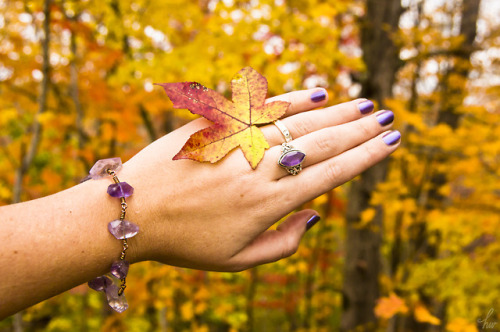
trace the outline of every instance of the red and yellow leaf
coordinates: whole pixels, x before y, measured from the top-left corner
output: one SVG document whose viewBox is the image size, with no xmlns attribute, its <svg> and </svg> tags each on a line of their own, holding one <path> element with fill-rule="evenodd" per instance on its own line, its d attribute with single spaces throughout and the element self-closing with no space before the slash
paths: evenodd
<svg viewBox="0 0 500 332">
<path fill-rule="evenodd" d="M 232 150 L 238 147 L 242 149 L 244 155 L 253 169 L 255 169 L 269 146 L 263 134 L 256 125 L 269 123 L 280 118 L 286 111 L 289 106 L 288 102 L 278 101 L 265 104 L 267 92 L 267 80 L 250 66 L 239 71 L 232 80 L 232 101 L 227 100 L 217 92 L 195 82 L 169 83 L 160 83 L 171 100 L 175 108 L 187 108 L 193 113 L 201 115 L 212 122 L 212 125 L 193 134 L 178 153 L 174 156 L 173 160 L 184 159 L 215 163 L 224 157 Z"/>
</svg>

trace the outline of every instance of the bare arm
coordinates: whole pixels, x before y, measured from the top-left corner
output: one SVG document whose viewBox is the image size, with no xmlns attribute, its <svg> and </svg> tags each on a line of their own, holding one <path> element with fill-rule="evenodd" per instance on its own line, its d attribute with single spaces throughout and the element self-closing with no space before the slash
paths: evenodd
<svg viewBox="0 0 500 332">
<path fill-rule="evenodd" d="M 65 291 L 97 276 L 107 273 L 112 262 L 116 260 L 121 250 L 121 243 L 109 234 L 106 227 L 108 222 L 118 218 L 120 209 L 117 200 L 107 195 L 106 190 L 110 182 L 108 178 L 103 180 L 88 181 L 64 191 L 39 199 L 23 203 L 1 207 L 0 212 L 1 223 L 0 242 L 0 319 L 31 305 Z M 136 238 L 130 238 L 130 250 L 127 257 L 131 262 L 137 261 L 138 245 L 141 241 L 142 234 L 138 234 Z M 131 208 L 127 218 L 141 223 L 140 216 Z M 131 197 L 129 205 L 133 207 L 133 201 Z"/>
</svg>

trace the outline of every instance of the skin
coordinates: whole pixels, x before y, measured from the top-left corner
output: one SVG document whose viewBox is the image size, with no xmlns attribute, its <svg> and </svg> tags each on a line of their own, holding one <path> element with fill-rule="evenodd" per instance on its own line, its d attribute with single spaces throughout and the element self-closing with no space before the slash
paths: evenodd
<svg viewBox="0 0 500 332">
<path fill-rule="evenodd" d="M 127 219 L 139 225 L 140 233 L 129 240 L 128 260 L 132 263 L 148 260 L 154 260 L 170 265 L 216 271 L 238 271 L 282 259 L 295 253 L 306 230 L 306 222 L 317 213 L 311 210 L 303 210 L 291 215 L 274 230 L 270 227 L 302 204 L 344 183 L 391 154 L 400 144 L 386 145 L 381 138 L 392 124 L 381 126 L 376 120 L 376 114 L 361 114 L 357 106 L 363 99 L 321 109 L 328 101 L 312 102 L 309 97 L 320 88 L 286 94 L 268 100 L 284 100 L 292 103 L 282 120 L 294 138 L 292 145 L 307 153 L 302 172 L 296 176 L 291 176 L 277 164 L 284 138 L 279 130 L 272 124 L 260 127 L 271 146 L 256 170 L 252 170 L 238 148 L 216 164 L 201 163 L 189 160 L 171 160 L 191 134 L 211 124 L 207 120 L 200 118 L 159 139 L 145 148 L 126 163 L 118 173 L 119 179 L 132 185 L 136 191 L 128 200 Z M 107 222 L 118 218 L 120 208 L 117 199 L 111 197 L 105 192 L 112 179 L 106 178 L 99 180 L 91 180 L 50 196 L 35 200 L 0 208 L 0 319 L 108 272 L 112 262 L 117 259 L 121 250 L 121 241 L 116 240 L 107 230 Z"/>
</svg>

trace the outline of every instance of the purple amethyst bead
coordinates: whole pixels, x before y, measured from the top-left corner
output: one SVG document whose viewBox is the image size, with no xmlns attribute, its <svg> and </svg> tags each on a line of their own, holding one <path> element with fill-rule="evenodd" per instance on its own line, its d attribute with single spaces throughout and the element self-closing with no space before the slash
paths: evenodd
<svg viewBox="0 0 500 332">
<path fill-rule="evenodd" d="M 119 313 L 121 313 L 126 310 L 128 309 L 128 304 L 124 295 L 125 294 L 123 294 L 119 296 L 118 294 L 119 288 L 114 284 L 113 284 L 106 288 L 106 294 L 108 303 L 111 308 Z"/>
<path fill-rule="evenodd" d="M 120 239 L 130 238 L 136 235 L 139 231 L 139 226 L 133 223 L 126 220 L 122 220 L 118 219 L 108 223 L 108 229 L 109 231 L 115 238 Z"/>
<path fill-rule="evenodd" d="M 131 186 L 126 182 L 121 182 L 119 183 L 114 183 L 108 186 L 107 192 L 110 196 L 118 198 L 131 196 L 133 194 L 134 188 Z"/>
<path fill-rule="evenodd" d="M 93 289 L 97 291 L 105 291 L 109 286 L 113 284 L 112 280 L 106 276 L 103 275 L 93 279 L 92 280 L 88 282 L 88 286 Z"/>
<path fill-rule="evenodd" d="M 306 155 L 302 152 L 297 150 L 292 150 L 283 154 L 279 161 L 279 165 L 286 167 L 293 167 L 298 165 L 301 164 L 304 159 Z"/>
<path fill-rule="evenodd" d="M 94 165 L 89 172 L 89 176 L 93 179 L 99 179 L 108 176 L 107 169 L 112 170 L 116 172 L 116 171 L 120 170 L 122 166 L 122 162 L 120 158 L 116 157 L 117 158 L 111 158 L 98 160 Z"/>
<path fill-rule="evenodd" d="M 128 261 L 124 260 L 119 260 L 121 261 L 116 261 L 112 264 L 110 273 L 114 276 L 120 279 L 122 279 L 126 277 L 128 273 L 129 267 L 130 265 Z"/>
</svg>

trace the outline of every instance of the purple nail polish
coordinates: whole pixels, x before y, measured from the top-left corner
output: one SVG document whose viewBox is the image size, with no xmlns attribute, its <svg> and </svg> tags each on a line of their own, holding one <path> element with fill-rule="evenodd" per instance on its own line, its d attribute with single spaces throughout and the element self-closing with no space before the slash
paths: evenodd
<svg viewBox="0 0 500 332">
<path fill-rule="evenodd" d="M 401 135 L 399 131 L 395 130 L 393 131 L 392 131 L 383 136 L 382 139 L 386 145 L 393 145 L 399 141 L 401 137 Z"/>
<path fill-rule="evenodd" d="M 317 91 L 311 94 L 311 98 L 310 96 L 311 101 L 315 102 L 319 102 L 325 100 L 326 96 L 326 92 L 323 90 L 319 90 L 321 91 Z"/>
<path fill-rule="evenodd" d="M 376 115 L 376 118 L 380 125 L 384 126 L 389 124 L 393 122 L 394 118 L 394 113 L 391 111 L 384 111 Z"/>
<path fill-rule="evenodd" d="M 374 109 L 374 105 L 372 101 L 368 100 L 366 100 L 358 104 L 358 108 L 361 113 L 364 114 L 370 113 Z"/>
<path fill-rule="evenodd" d="M 314 215 L 307 221 L 306 226 L 306 231 L 310 229 L 312 227 L 321 219 L 320 216 L 316 215 Z"/>
</svg>

